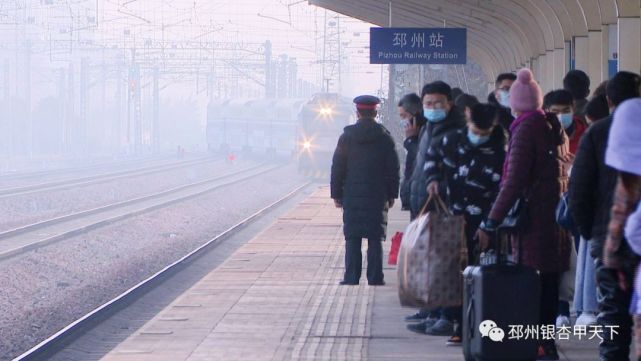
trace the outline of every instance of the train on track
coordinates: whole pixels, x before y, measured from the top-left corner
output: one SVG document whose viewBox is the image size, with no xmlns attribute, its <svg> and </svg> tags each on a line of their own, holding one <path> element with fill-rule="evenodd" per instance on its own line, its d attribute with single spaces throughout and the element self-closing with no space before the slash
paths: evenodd
<svg viewBox="0 0 641 361">
<path fill-rule="evenodd" d="M 240 155 L 271 159 L 292 159 L 297 160 L 300 172 L 311 174 L 327 173 L 331 165 L 331 158 L 339 137 L 344 127 L 355 122 L 355 114 L 352 100 L 334 93 L 317 93 L 309 99 L 258 99 L 213 101 L 208 105 L 207 125 L 206 129 L 208 148 L 211 152 L 226 154 L 233 157 Z"/>
</svg>

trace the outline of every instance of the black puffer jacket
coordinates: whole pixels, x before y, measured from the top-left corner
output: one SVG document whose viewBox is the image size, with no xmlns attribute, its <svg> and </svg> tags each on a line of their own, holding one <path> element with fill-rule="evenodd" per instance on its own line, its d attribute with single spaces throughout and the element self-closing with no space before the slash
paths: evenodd
<svg viewBox="0 0 641 361">
<path fill-rule="evenodd" d="M 473 222 L 478 226 L 482 220 L 486 218 L 498 193 L 505 156 L 505 149 L 506 139 L 502 128 L 497 126 L 486 143 L 476 146 L 472 145 L 469 141 L 467 135 L 468 129 L 464 128 L 449 132 L 437 143 L 430 146 L 426 157 L 425 172 L 428 184 L 434 180 L 448 189 L 446 195 L 450 209 L 455 214 L 465 214 L 467 222 Z"/>
<path fill-rule="evenodd" d="M 602 259 L 604 242 L 607 234 L 614 193 L 617 181 L 617 171 L 605 164 L 605 155 L 609 133 L 613 120 L 611 116 L 593 123 L 583 135 L 572 168 L 569 185 L 569 204 L 570 210 L 581 236 L 591 241 L 591 254 L 594 258 Z"/>
<path fill-rule="evenodd" d="M 406 151 L 405 167 L 401 183 L 400 196 L 403 210 L 407 210 L 410 209 L 410 185 L 419 147 L 420 138 L 425 132 L 425 124 L 419 130 L 419 134 L 405 139 L 403 144 Z"/>
<path fill-rule="evenodd" d="M 388 201 L 397 198 L 399 189 L 399 178 L 400 166 L 393 139 L 388 131 L 381 125 L 370 119 L 361 119 L 356 124 L 345 127 L 344 132 L 340 137 L 333 158 L 331 173 L 331 198 L 342 201 L 343 209 L 344 234 L 346 238 L 384 239 L 386 234 Z"/>
<path fill-rule="evenodd" d="M 456 107 L 452 107 L 446 119 L 436 123 L 428 122 L 424 128 L 423 132 L 420 136 L 419 147 L 410 185 L 410 203 L 412 218 L 415 217 L 424 205 L 428 198 L 427 191 L 427 183 L 424 170 L 425 158 L 428 149 L 432 142 L 439 142 L 444 135 L 450 131 L 461 128 L 465 126 L 464 116 Z M 445 188 L 443 188 L 443 194 L 445 194 Z"/>
</svg>

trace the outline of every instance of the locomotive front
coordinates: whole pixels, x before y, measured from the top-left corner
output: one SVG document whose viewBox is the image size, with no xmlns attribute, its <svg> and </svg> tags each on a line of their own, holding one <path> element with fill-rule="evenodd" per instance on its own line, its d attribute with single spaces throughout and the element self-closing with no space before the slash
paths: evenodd
<svg viewBox="0 0 641 361">
<path fill-rule="evenodd" d="M 354 122 L 353 104 L 348 99 L 332 93 L 321 93 L 313 96 L 311 100 L 302 106 L 298 118 L 299 125 L 298 138 L 298 157 L 299 169 L 302 173 L 317 177 L 324 177 L 329 173 L 333 153 L 336 147 L 337 141 L 345 126 Z"/>
</svg>

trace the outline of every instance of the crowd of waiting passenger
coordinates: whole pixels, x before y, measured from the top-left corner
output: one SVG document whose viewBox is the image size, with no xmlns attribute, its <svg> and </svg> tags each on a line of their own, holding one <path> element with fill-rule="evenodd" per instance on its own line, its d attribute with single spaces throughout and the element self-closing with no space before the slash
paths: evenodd
<svg viewBox="0 0 641 361">
<path fill-rule="evenodd" d="M 529 69 L 522 69 L 517 74 L 505 73 L 497 77 L 494 90 L 485 103 L 441 81 L 425 84 L 420 94 L 406 94 L 398 104 L 398 113 L 405 131 L 406 160 L 400 188 L 402 208 L 410 211 L 410 219 L 415 219 L 430 196 L 441 196 L 452 213 L 464 216 L 469 265 L 490 246 L 490 239 L 519 197 L 528 198 L 527 226 L 517 231 L 513 238 L 522 244 L 518 250 L 513 242 L 513 256 L 520 251 L 520 261 L 540 272 L 540 325 L 570 326 L 574 311 L 577 325 L 617 325 L 619 334 L 609 337 L 606 333 L 599 347 L 601 360 L 615 361 L 628 360 L 632 338 L 633 320 L 641 321 L 640 299 L 634 291 L 641 292 L 641 277 L 635 282 L 635 272 L 641 252 L 641 210 L 637 210 L 641 191 L 641 78 L 636 74 L 622 71 L 591 91 L 589 77 L 580 70 L 571 70 L 563 80 L 564 88 L 544 94 Z M 460 345 L 462 309 L 458 306 L 433 309 L 422 309 L 406 318 L 408 330 L 429 335 L 449 336 L 448 345 Z M 539 360 L 559 360 L 555 340 L 543 340 L 539 348 Z M 568 216 L 563 225 L 558 223 L 557 210 L 560 201 L 567 202 Z M 550 155 L 547 149 L 557 149 L 556 154 Z M 641 330 L 641 322 L 637 322 L 635 327 Z"/>
<path fill-rule="evenodd" d="M 623 70 L 591 91 L 589 77 L 581 70 L 571 70 L 563 80 L 563 88 L 543 94 L 530 69 L 522 69 L 516 74 L 500 74 L 486 103 L 439 80 L 425 85 L 419 94 L 406 94 L 398 104 L 398 113 L 405 132 L 405 164 L 400 185 L 401 208 L 410 212 L 410 221 L 419 217 L 429 198 L 441 197 L 452 214 L 464 216 L 469 265 L 477 261 L 478 255 L 492 247 L 493 237 L 517 200 L 526 198 L 525 227 L 518 228 L 512 236 L 511 257 L 539 271 L 540 278 L 540 324 L 566 328 L 572 325 L 618 326 L 617 335 L 605 334 L 599 346 L 600 360 L 628 361 L 633 334 L 641 341 L 641 276 L 634 280 L 641 251 L 641 210 L 636 210 L 641 196 L 641 76 Z M 350 207 L 347 192 L 364 198 L 363 179 L 375 178 L 360 164 L 361 179 L 349 181 L 350 132 L 348 128 L 339 142 L 332 171 L 332 195 L 338 207 L 343 207 L 345 224 L 364 221 L 356 215 L 371 204 Z M 432 309 L 422 309 L 406 318 L 408 329 L 421 334 L 448 336 L 448 346 L 462 343 L 462 307 L 441 307 Z M 559 360 L 555 339 L 541 340 L 538 360 Z M 375 166 L 386 169 L 379 176 L 390 178 L 386 190 L 394 187 L 393 173 L 398 164 L 383 162 Z M 373 219 L 386 223 L 387 210 L 393 203 L 394 191 L 386 191 L 389 202 L 384 207 L 384 218 Z M 567 205 L 562 223 L 557 212 L 560 201 Z M 382 270 L 377 269 L 372 277 L 378 277 L 375 284 L 382 284 Z M 348 248 L 360 255 L 360 237 L 368 236 L 357 232 L 352 237 L 358 238 L 358 251 Z M 359 111 L 360 118 L 372 118 L 371 111 Z M 392 137 L 379 134 L 383 142 L 386 148 Z M 358 278 L 349 282 L 347 271 L 345 284 L 358 284 Z M 374 133 L 369 125 L 365 134 L 371 138 Z M 358 163 L 366 163 L 365 153 Z M 380 255 L 375 254 L 375 261 L 380 262 Z"/>
</svg>

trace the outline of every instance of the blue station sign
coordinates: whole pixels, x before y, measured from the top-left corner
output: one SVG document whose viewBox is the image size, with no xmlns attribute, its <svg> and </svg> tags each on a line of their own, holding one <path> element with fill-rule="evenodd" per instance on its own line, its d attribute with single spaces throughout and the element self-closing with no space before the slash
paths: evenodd
<svg viewBox="0 0 641 361">
<path fill-rule="evenodd" d="M 370 28 L 370 63 L 375 64 L 466 64 L 467 56 L 467 29 L 463 28 Z"/>
</svg>

